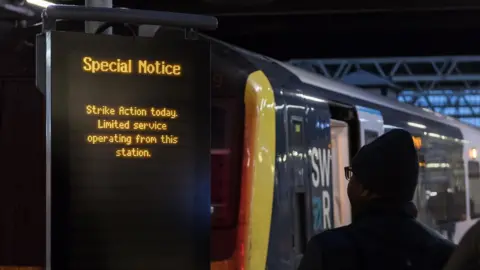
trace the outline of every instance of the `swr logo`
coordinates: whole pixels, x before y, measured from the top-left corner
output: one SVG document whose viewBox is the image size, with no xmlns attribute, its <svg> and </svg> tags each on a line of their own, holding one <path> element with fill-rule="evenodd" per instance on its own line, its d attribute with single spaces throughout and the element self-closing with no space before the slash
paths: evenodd
<svg viewBox="0 0 480 270">
<path fill-rule="evenodd" d="M 332 196 L 330 193 L 332 189 L 331 184 L 330 170 L 331 166 L 331 150 L 326 148 L 322 149 L 313 147 L 310 152 L 310 158 L 312 169 L 311 179 L 312 183 L 312 190 L 321 188 L 321 197 L 312 195 L 312 201 L 313 227 L 315 231 L 322 229 L 327 229 L 332 228 L 332 218 L 330 215 Z M 316 192 L 314 191 L 313 194 L 319 194 L 320 192 Z"/>
</svg>

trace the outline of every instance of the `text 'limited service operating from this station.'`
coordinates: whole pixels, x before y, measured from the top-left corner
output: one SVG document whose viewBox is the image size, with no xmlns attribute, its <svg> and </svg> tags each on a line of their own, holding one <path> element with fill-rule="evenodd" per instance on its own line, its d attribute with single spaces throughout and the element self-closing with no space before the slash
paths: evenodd
<svg viewBox="0 0 480 270">
<path fill-rule="evenodd" d="M 91 117 L 95 123 L 95 132 L 89 132 L 85 138 L 87 143 L 93 145 L 123 145 L 123 147 L 114 149 L 114 156 L 118 158 L 152 158 L 153 154 L 151 147 L 157 145 L 175 145 L 179 143 L 179 136 L 172 134 L 169 121 L 174 121 L 179 118 L 179 112 L 175 109 L 163 107 L 164 108 L 148 107 L 148 108 L 133 106 L 119 106 L 115 107 L 103 105 L 97 105 L 89 104 L 85 106 L 85 114 Z M 104 132 L 111 130 L 120 131 L 123 133 L 108 134 Z M 124 119 L 111 119 L 111 117 L 121 117 Z M 164 121 L 159 120 L 164 118 Z"/>
</svg>

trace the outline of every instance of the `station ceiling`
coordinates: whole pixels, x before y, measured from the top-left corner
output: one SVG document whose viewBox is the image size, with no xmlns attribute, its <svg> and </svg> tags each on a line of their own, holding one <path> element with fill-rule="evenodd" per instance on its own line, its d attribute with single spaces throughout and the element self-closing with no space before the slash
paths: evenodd
<svg viewBox="0 0 480 270">
<path fill-rule="evenodd" d="M 148 1 L 114 0 L 115 6 L 132 8 L 207 14 L 216 15 L 219 19 L 219 29 L 208 34 L 223 40 L 251 50 L 283 60 L 307 58 L 344 58 L 404 56 L 480 55 L 480 19 L 480 2 L 473 0 L 419 0 L 415 1 L 395 0 L 388 1 L 376 0 L 363 0 L 359 1 L 347 0 L 323 1 L 299 0 L 200 0 Z M 5 26 L 13 26 L 18 14 L 3 11 L 0 15 L 0 35 L 11 31 Z M 84 1 L 64 0 L 60 2 L 71 4 L 84 4 Z"/>
<path fill-rule="evenodd" d="M 284 60 L 291 58 L 327 58 L 408 56 L 447 55 L 471 55 L 480 54 L 480 35 L 475 34 L 480 31 L 480 2 L 476 0 L 338 0 L 323 1 L 301 0 L 220 0 L 136 1 L 135 6 L 131 6 L 133 1 L 125 0 L 113 0 L 119 6 L 130 6 L 135 8 L 212 14 L 219 18 L 219 29 L 211 34 L 221 39 L 260 53 Z"/>
</svg>

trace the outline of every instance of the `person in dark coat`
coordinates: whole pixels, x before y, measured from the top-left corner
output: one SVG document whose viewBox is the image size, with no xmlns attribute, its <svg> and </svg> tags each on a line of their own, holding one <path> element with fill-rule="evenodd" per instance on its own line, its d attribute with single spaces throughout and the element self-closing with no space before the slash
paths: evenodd
<svg viewBox="0 0 480 270">
<path fill-rule="evenodd" d="M 450 258 L 448 262 L 444 268 L 444 270 L 476 270 L 480 269 L 480 221 L 479 221 L 467 231 L 460 242 L 457 248 Z"/>
<path fill-rule="evenodd" d="M 361 148 L 351 163 L 351 167 L 345 167 L 346 176 L 349 181 L 348 188 L 348 195 L 352 209 L 352 223 L 347 226 L 325 231 L 313 237 L 308 243 L 306 251 L 300 263 L 298 270 L 354 270 L 358 269 L 373 270 L 392 270 L 401 269 L 438 270 L 442 269 L 452 253 L 455 247 L 453 243 L 445 239 L 438 233 L 416 221 L 417 209 L 412 202 L 418 179 L 419 166 L 417 153 L 410 133 L 401 129 L 394 129 Z"/>
</svg>

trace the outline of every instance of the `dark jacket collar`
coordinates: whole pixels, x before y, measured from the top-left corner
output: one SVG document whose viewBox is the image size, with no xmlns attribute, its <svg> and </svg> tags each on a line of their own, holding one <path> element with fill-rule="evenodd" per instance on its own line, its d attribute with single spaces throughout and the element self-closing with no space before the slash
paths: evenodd
<svg viewBox="0 0 480 270">
<path fill-rule="evenodd" d="M 365 204 L 361 211 L 353 217 L 353 222 L 367 217 L 380 216 L 396 216 L 416 219 L 418 212 L 417 208 L 413 202 L 397 202 L 391 201 L 384 199 L 373 199 Z"/>
</svg>

